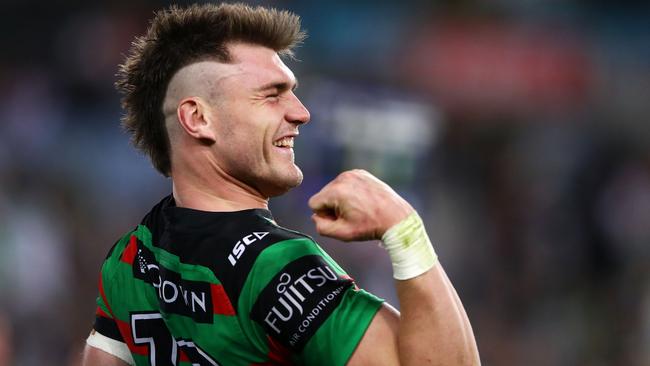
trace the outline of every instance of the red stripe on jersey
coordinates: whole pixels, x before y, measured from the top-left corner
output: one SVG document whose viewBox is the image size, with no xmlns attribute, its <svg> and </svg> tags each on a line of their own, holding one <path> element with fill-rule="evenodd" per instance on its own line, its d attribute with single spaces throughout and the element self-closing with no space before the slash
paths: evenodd
<svg viewBox="0 0 650 366">
<path fill-rule="evenodd" d="M 181 349 L 179 353 L 180 353 L 179 362 L 189 362 L 191 361 L 185 352 Z"/>
<path fill-rule="evenodd" d="M 211 284 L 211 290 L 213 306 L 213 314 L 230 315 L 235 315 L 234 309 L 222 285 Z"/>
<path fill-rule="evenodd" d="M 267 339 L 269 347 L 269 351 L 267 355 L 274 365 L 291 365 L 290 359 L 291 353 L 288 349 L 278 342 L 271 337 L 267 335 Z"/>
<path fill-rule="evenodd" d="M 357 285 L 355 281 L 351 276 L 347 275 L 341 275 L 341 278 L 346 279 L 348 279 L 352 281 L 353 286 L 356 291 L 360 290 L 360 289 Z"/>
<path fill-rule="evenodd" d="M 121 259 L 121 261 L 129 264 L 133 264 L 134 259 L 137 253 L 137 239 L 135 235 L 131 235 L 129 243 L 122 254 Z"/>
<path fill-rule="evenodd" d="M 96 310 L 96 316 L 99 316 L 107 318 L 112 319 L 112 317 L 104 312 L 101 308 L 101 307 L 98 306 Z"/>
<path fill-rule="evenodd" d="M 103 286 L 103 282 L 101 273 L 100 272 L 98 287 L 99 287 L 100 295 L 101 296 L 105 306 L 106 306 L 110 313 L 112 318 L 115 318 L 114 314 L 108 302 Z"/>
<path fill-rule="evenodd" d="M 131 353 L 133 353 L 145 356 L 149 356 L 149 344 L 139 345 L 135 345 L 132 334 L 130 324 L 127 322 L 117 319 L 115 319 L 123 339 L 127 345 Z"/>
</svg>

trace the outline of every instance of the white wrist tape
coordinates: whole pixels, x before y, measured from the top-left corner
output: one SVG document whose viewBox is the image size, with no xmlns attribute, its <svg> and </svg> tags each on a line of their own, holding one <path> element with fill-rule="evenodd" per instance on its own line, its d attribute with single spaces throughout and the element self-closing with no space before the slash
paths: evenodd
<svg viewBox="0 0 650 366">
<path fill-rule="evenodd" d="M 136 365 L 126 343 L 120 342 L 105 336 L 96 331 L 93 330 L 88 338 L 87 337 L 86 343 L 90 346 L 101 350 L 119 358 L 125 362 L 130 365 Z"/>
<path fill-rule="evenodd" d="M 439 261 L 426 232 L 422 221 L 417 212 L 414 212 L 406 218 L 386 231 L 382 238 L 382 246 L 388 251 L 393 267 L 393 277 L 398 280 L 407 280 L 418 276 L 424 273 L 433 267 Z"/>
</svg>

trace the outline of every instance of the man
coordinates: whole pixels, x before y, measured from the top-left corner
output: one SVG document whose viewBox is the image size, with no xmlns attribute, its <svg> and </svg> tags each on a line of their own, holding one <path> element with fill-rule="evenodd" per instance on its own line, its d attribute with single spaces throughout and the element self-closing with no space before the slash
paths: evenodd
<svg viewBox="0 0 650 366">
<path fill-rule="evenodd" d="M 474 337 L 462 305 L 438 261 L 421 221 L 411 206 L 386 185 L 365 171 L 346 171 L 309 200 L 318 233 L 347 241 L 381 239 L 391 258 L 402 314 L 372 295 L 358 288 L 340 267 L 308 236 L 277 226 L 268 209 L 268 198 L 282 194 L 301 183 L 303 174 L 294 163 L 293 144 L 300 126 L 309 121 L 309 113 L 294 93 L 296 78 L 279 57 L 303 39 L 298 17 L 287 12 L 236 5 L 204 5 L 158 12 L 145 36 L 137 39 L 120 72 L 118 87 L 124 94 L 125 126 L 133 135 L 135 145 L 150 156 L 155 167 L 173 181 L 173 194 L 165 198 L 146 215 L 141 224 L 115 244 L 102 267 L 96 322 L 84 355 L 84 365 L 271 365 L 303 364 L 308 365 L 474 365 L 479 363 Z"/>
</svg>

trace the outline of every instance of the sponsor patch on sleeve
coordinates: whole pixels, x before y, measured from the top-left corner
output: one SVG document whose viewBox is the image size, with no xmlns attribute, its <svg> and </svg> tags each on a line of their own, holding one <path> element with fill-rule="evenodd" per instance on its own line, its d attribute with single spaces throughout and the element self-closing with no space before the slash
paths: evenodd
<svg viewBox="0 0 650 366">
<path fill-rule="evenodd" d="M 214 310 L 212 296 L 214 292 L 209 283 L 205 282 L 183 279 L 179 273 L 166 268 L 156 261 L 154 254 L 147 248 L 142 245 L 136 247 L 133 251 L 132 270 L 133 276 L 153 286 L 159 301 L 159 307 L 164 312 L 188 316 L 198 323 L 212 323 Z M 227 297 L 221 296 L 222 301 L 227 301 Z"/>
<path fill-rule="evenodd" d="M 327 264 L 321 256 L 315 255 L 307 255 L 296 260 L 283 267 L 262 291 L 253 306 L 251 313 L 251 318 L 261 325 L 271 337 L 295 352 L 301 352 L 307 342 L 330 315 L 342 300 L 345 290 L 352 285 L 352 280 L 337 275 L 333 268 Z"/>
</svg>

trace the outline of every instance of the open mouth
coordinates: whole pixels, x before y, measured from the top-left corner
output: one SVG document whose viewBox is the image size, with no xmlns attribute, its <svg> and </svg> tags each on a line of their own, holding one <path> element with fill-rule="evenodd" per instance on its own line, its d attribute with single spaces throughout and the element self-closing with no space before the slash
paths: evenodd
<svg viewBox="0 0 650 366">
<path fill-rule="evenodd" d="M 273 145 L 277 147 L 284 148 L 293 148 L 294 146 L 294 137 L 285 137 L 273 142 Z"/>
</svg>

